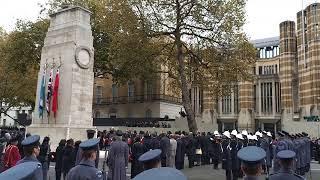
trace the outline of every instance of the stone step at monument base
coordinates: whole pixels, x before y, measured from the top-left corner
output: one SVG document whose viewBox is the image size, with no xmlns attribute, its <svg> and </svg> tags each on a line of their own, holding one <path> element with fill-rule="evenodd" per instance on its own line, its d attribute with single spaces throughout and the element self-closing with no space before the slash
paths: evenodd
<svg viewBox="0 0 320 180">
<path fill-rule="evenodd" d="M 36 135 L 34 134 L 40 135 L 41 139 L 41 144 L 43 139 L 46 136 L 50 137 L 51 149 L 53 151 L 55 150 L 59 143 L 61 139 L 65 139 L 67 140 L 71 138 L 75 141 L 81 140 L 82 141 L 87 140 L 87 135 L 86 130 L 91 129 L 97 130 L 96 129 L 96 127 L 92 126 L 71 126 L 55 124 L 33 124 L 29 127 L 27 127 L 26 131 L 32 135 Z M 96 132 L 95 137 L 97 134 Z"/>
</svg>

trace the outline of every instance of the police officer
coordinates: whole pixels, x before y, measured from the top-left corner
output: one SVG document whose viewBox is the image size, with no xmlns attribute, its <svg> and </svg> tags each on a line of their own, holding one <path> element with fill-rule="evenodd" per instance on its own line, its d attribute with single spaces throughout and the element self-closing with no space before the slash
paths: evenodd
<svg viewBox="0 0 320 180">
<path fill-rule="evenodd" d="M 141 155 L 138 160 L 143 164 L 144 170 L 148 170 L 154 168 L 160 168 L 161 166 L 161 156 L 160 156 L 162 151 L 159 149 L 154 149 L 156 150 L 151 150 Z"/>
<path fill-rule="evenodd" d="M 266 156 L 266 152 L 261 148 L 254 146 L 248 146 L 239 150 L 237 154 L 238 158 L 242 161 L 241 166 L 241 168 L 243 172 L 245 175 L 244 180 L 257 180 L 260 175 L 261 175 L 262 169 L 262 165 L 263 161 Z"/>
<path fill-rule="evenodd" d="M 34 176 L 38 178 L 42 177 L 40 178 L 43 179 L 43 175 L 41 163 L 38 161 L 37 157 L 39 156 L 40 151 L 39 144 L 40 146 L 39 139 L 40 141 L 40 136 L 38 135 L 34 135 L 28 137 L 21 142 L 22 147 L 23 145 L 23 150 L 25 157 L 16 163 L 18 164 L 16 165 L 28 162 L 33 162 L 40 163 L 40 164 L 41 169 L 37 169 Z"/>
<path fill-rule="evenodd" d="M 96 148 L 97 148 L 100 141 L 98 138 L 94 138 L 96 139 L 90 139 L 81 143 L 79 146 L 82 150 L 82 159 L 80 163 L 76 166 L 71 169 L 68 174 L 67 177 L 68 180 L 89 180 L 87 179 L 94 180 L 101 180 L 103 179 L 102 174 L 103 173 L 96 168 L 95 169 L 96 152 Z"/>
<path fill-rule="evenodd" d="M 37 162 L 33 161 L 35 162 L 29 161 L 31 162 L 25 162 L 17 165 L 7 170 L 0 174 L 0 179 L 5 179 L 10 180 L 8 179 L 17 180 L 31 180 L 29 179 L 36 180 L 43 180 L 43 176 L 38 174 L 39 171 L 40 173 L 42 169 L 41 167 L 41 163 Z"/>
<path fill-rule="evenodd" d="M 279 171 L 269 176 L 269 180 L 304 180 L 305 178 L 301 176 L 294 173 L 293 166 L 294 162 L 294 158 L 296 154 L 294 151 L 288 150 L 284 150 L 277 153 L 277 157 L 279 158 L 281 167 Z"/>
</svg>

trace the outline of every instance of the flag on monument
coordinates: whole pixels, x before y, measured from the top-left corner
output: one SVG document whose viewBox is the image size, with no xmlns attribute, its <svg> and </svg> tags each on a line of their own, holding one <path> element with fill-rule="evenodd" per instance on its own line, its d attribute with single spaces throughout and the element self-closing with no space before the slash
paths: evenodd
<svg viewBox="0 0 320 180">
<path fill-rule="evenodd" d="M 49 82 L 48 80 L 47 94 L 46 105 L 47 115 L 50 116 L 50 108 L 51 104 L 52 88 L 52 79 L 53 69 L 51 69 L 50 73 Z"/>
<path fill-rule="evenodd" d="M 56 117 L 56 115 L 58 108 L 58 95 L 59 81 L 60 77 L 59 76 L 59 70 L 57 70 L 55 78 L 54 87 L 53 93 L 52 108 L 52 112 L 54 113 L 54 117 Z"/>
<path fill-rule="evenodd" d="M 45 87 L 46 71 L 46 66 L 44 66 L 44 68 L 42 78 L 40 89 L 40 93 L 39 106 L 39 118 L 42 117 L 43 119 L 43 114 L 45 103 Z"/>
</svg>

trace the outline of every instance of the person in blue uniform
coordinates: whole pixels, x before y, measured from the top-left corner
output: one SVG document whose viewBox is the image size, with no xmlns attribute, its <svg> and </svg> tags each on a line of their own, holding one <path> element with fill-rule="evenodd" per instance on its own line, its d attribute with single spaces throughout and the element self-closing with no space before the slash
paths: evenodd
<svg viewBox="0 0 320 180">
<path fill-rule="evenodd" d="M 29 161 L 31 162 L 25 162 L 17 165 L 7 170 L 0 174 L 0 179 L 13 180 L 43 180 L 43 176 L 41 174 L 37 173 L 42 170 L 41 163 L 33 161 Z"/>
<path fill-rule="evenodd" d="M 162 167 L 160 168 L 153 168 L 143 172 L 136 176 L 133 180 L 187 180 L 187 177 L 180 171 L 174 168 Z"/>
<path fill-rule="evenodd" d="M 260 175 L 261 175 L 262 169 L 262 164 L 266 156 L 266 153 L 262 148 L 254 146 L 250 146 L 240 149 L 237 154 L 238 157 L 241 161 L 241 168 L 244 174 L 245 175 L 244 180 L 257 180 Z"/>
<path fill-rule="evenodd" d="M 100 141 L 98 137 L 94 139 L 90 139 L 81 143 L 79 146 L 82 150 L 82 159 L 80 163 L 76 166 L 71 169 L 68 174 L 67 177 L 68 180 L 101 180 L 103 179 L 102 172 L 95 168 L 96 152 L 96 150 Z"/>
<path fill-rule="evenodd" d="M 286 142 L 284 136 L 286 135 L 282 132 L 281 131 L 277 132 L 279 137 L 278 141 L 275 147 L 274 156 L 274 162 L 273 173 L 275 173 L 279 171 L 280 170 L 280 166 L 279 161 L 277 155 L 277 153 L 283 150 L 288 150 L 288 144 Z"/>
<path fill-rule="evenodd" d="M 294 159 L 296 155 L 297 154 L 293 151 L 289 150 L 284 150 L 279 152 L 278 151 L 277 155 L 279 159 L 281 168 L 280 169 L 278 172 L 273 174 L 269 176 L 269 180 L 304 180 L 305 178 L 299 175 L 294 173 L 293 167 L 294 163 Z"/>
<path fill-rule="evenodd" d="M 40 147 L 39 149 L 40 144 L 39 139 L 40 141 L 40 136 L 38 135 L 34 135 L 28 137 L 21 142 L 22 147 L 23 145 L 24 158 L 17 162 L 17 165 L 28 162 L 33 162 L 40 163 L 37 158 L 38 157 L 40 152 Z M 41 169 L 37 169 L 35 172 L 35 176 L 37 177 L 41 176 L 42 178 L 40 179 L 43 179 L 42 165 L 40 164 Z"/>
<path fill-rule="evenodd" d="M 162 151 L 159 149 L 154 149 L 156 150 L 151 150 L 141 155 L 138 160 L 143 164 L 143 166 L 144 170 L 148 170 L 154 168 L 160 168 L 161 166 L 161 155 Z"/>
<path fill-rule="evenodd" d="M 76 158 L 75 165 L 77 165 L 81 162 L 82 158 L 82 150 L 80 147 L 77 152 Z M 91 129 L 90 129 L 88 130 L 87 131 L 87 138 L 89 139 L 93 139 L 96 131 Z M 97 146 L 96 153 L 95 167 L 98 168 L 99 162 L 99 146 Z"/>
</svg>

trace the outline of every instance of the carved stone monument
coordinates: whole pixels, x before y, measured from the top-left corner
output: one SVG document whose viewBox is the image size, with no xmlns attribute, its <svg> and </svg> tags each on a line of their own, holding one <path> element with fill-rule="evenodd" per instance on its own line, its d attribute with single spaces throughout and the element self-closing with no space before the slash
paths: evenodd
<svg viewBox="0 0 320 180">
<path fill-rule="evenodd" d="M 50 26 L 46 35 L 42 51 L 40 69 L 38 77 L 37 94 L 35 109 L 31 126 L 27 128 L 27 132 L 40 135 L 41 137 L 50 136 L 52 145 L 57 146 L 60 139 L 71 138 L 83 140 L 86 139 L 86 129 L 95 129 L 92 125 L 92 104 L 94 77 L 93 68 L 94 58 L 93 39 L 90 21 L 91 12 L 81 7 L 73 6 L 62 9 L 51 15 Z M 49 117 L 48 114 L 44 109 L 43 118 L 39 116 L 39 103 L 42 77 L 44 69 L 46 69 L 46 97 L 47 95 L 47 86 L 50 72 L 53 68 L 54 78 L 56 70 L 59 69 L 60 81 L 58 99 L 58 110 L 55 118 L 51 112 Z"/>
</svg>

